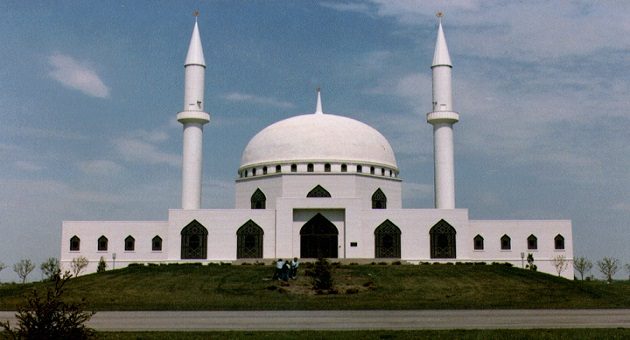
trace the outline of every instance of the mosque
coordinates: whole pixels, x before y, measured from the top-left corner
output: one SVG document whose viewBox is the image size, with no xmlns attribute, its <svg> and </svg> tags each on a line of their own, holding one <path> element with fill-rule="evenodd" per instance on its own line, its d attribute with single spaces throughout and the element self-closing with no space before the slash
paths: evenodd
<svg viewBox="0 0 630 340">
<path fill-rule="evenodd" d="M 100 259 L 105 258 L 109 268 L 120 268 L 132 263 L 157 263 L 263 261 L 269 263 L 272 259 L 297 257 L 305 259 L 328 258 L 353 262 L 398 260 L 409 263 L 432 262 L 508 262 L 520 268 L 529 253 L 533 254 L 538 270 L 556 275 L 553 258 L 561 255 L 568 259 L 573 259 L 571 220 L 470 220 L 467 209 L 455 208 L 453 125 L 459 121 L 459 114 L 453 110 L 451 83 L 452 66 L 441 21 L 437 28 L 437 36 L 432 66 L 432 111 L 426 115 L 427 123 L 433 125 L 435 207 L 424 209 L 402 209 L 402 181 L 394 152 L 387 139 L 375 129 L 357 120 L 324 112 L 318 90 L 315 113 L 299 115 L 274 123 L 257 133 L 244 149 L 235 185 L 235 209 L 201 209 L 203 126 L 211 120 L 204 108 L 204 90 L 205 62 L 197 21 L 194 26 L 185 62 L 185 82 L 184 109 L 176 115 L 183 128 L 182 200 L 181 209 L 169 209 L 168 221 L 63 221 L 61 241 L 61 265 L 68 269 L 73 259 L 82 256 L 90 260 L 86 272 L 95 272 Z M 572 280 L 574 267 L 568 266 L 561 275 Z"/>
</svg>

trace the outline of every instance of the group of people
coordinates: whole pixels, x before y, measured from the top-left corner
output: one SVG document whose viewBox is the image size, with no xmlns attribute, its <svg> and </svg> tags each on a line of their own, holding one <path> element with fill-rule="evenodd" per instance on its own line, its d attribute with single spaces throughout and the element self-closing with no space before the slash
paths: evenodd
<svg viewBox="0 0 630 340">
<path fill-rule="evenodd" d="M 291 260 L 284 261 L 283 259 L 278 259 L 276 262 L 276 266 L 273 278 L 275 280 L 281 280 L 287 282 L 289 278 L 295 280 L 297 277 L 297 271 L 299 266 L 299 262 L 297 256 Z"/>
</svg>

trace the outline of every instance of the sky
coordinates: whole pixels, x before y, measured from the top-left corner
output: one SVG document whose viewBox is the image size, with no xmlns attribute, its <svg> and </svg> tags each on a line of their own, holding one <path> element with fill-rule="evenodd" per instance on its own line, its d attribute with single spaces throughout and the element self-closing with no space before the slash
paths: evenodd
<svg viewBox="0 0 630 340">
<path fill-rule="evenodd" d="M 182 129 L 175 116 L 183 107 L 183 64 L 194 22 L 193 11 L 200 10 L 199 25 L 206 62 L 205 107 L 212 119 L 204 129 L 203 208 L 229 208 L 234 206 L 234 182 L 244 146 L 258 131 L 276 121 L 315 110 L 316 88 L 321 86 L 324 111 L 361 120 L 386 135 L 395 151 L 403 185 L 404 208 L 433 208 L 432 130 L 424 115 L 431 110 L 431 64 L 436 34 L 436 11 L 444 11 L 443 25 L 453 65 L 454 109 L 461 114 L 455 129 L 456 207 L 469 209 L 470 219 L 572 219 L 575 256 L 585 256 L 594 262 L 608 255 L 630 264 L 630 113 L 630 1 L 414 1 L 410 0 L 330 1 L 37 1 L 5 0 L 0 3 L 0 203 L 0 261 L 8 266 L 0 272 L 0 282 L 19 280 L 11 265 L 28 257 L 38 266 L 28 280 L 40 280 L 39 264 L 50 257 L 59 257 L 61 226 L 63 220 L 166 220 L 169 208 L 180 208 Z M 617 277 L 629 277 L 623 268 Z M 595 267 L 590 273 L 601 277 Z"/>
</svg>

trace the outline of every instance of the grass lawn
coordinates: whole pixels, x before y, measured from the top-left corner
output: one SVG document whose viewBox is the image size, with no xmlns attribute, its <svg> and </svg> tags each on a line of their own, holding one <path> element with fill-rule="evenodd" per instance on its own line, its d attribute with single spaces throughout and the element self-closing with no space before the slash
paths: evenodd
<svg viewBox="0 0 630 340">
<path fill-rule="evenodd" d="M 599 281 L 572 281 L 545 274 L 499 265 L 334 265 L 333 277 L 337 294 L 316 294 L 311 288 L 311 278 L 304 275 L 307 265 L 300 269 L 300 278 L 285 285 L 271 279 L 273 266 L 243 265 L 187 265 L 138 266 L 79 277 L 67 283 L 66 299 L 77 301 L 86 298 L 88 309 L 101 310 L 315 310 L 338 309 L 465 309 L 530 308 L 630 308 L 630 281 L 620 281 L 609 284 Z M 48 283 L 0 284 L 0 310 L 14 310 L 23 303 L 25 294 L 34 288 L 41 289 Z"/>
</svg>

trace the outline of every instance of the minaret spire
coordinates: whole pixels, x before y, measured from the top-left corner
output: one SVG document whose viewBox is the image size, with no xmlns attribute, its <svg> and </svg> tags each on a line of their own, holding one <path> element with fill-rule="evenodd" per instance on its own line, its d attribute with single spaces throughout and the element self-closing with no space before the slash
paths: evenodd
<svg viewBox="0 0 630 340">
<path fill-rule="evenodd" d="M 435 207 L 439 209 L 455 209 L 455 203 L 453 125 L 459 121 L 459 114 L 453 111 L 451 75 L 452 66 L 442 26 L 443 13 L 438 11 L 438 30 L 432 67 L 432 82 L 433 112 L 427 113 L 427 122 L 433 126 L 434 134 L 434 177 Z"/>
<path fill-rule="evenodd" d="M 177 120 L 183 124 L 183 152 L 182 175 L 182 209 L 200 209 L 201 204 L 202 170 L 203 156 L 202 152 L 203 132 L 203 125 L 209 122 L 210 118 L 209 114 L 204 111 L 204 94 L 205 62 L 197 21 L 198 10 L 195 14 L 195 22 L 185 62 L 185 75 L 184 106 L 183 110 L 177 114 Z"/>
<path fill-rule="evenodd" d="M 315 114 L 323 114 L 322 104 L 321 97 L 321 90 L 318 86 L 317 91 L 317 98 L 316 109 Z"/>
</svg>

